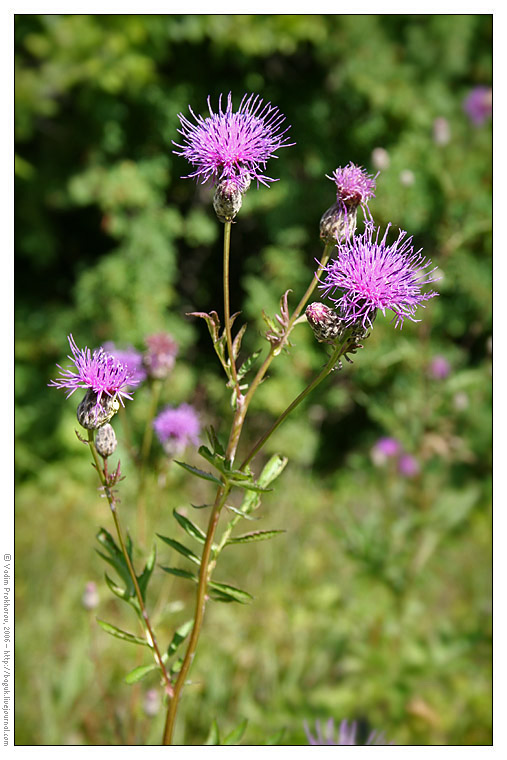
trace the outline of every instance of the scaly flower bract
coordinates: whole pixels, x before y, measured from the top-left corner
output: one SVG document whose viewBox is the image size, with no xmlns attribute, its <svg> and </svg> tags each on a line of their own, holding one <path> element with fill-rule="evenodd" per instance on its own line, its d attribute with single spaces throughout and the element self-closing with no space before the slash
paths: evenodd
<svg viewBox="0 0 507 760">
<path fill-rule="evenodd" d="M 178 408 L 167 407 L 154 419 L 153 426 L 158 437 L 165 451 L 170 455 L 183 451 L 189 443 L 197 445 L 199 441 L 200 425 L 199 419 L 193 407 L 189 404 L 183 403 Z"/>
<path fill-rule="evenodd" d="M 347 720 L 343 720 L 340 724 L 338 734 L 335 741 L 335 731 L 333 719 L 329 719 L 326 724 L 325 731 L 323 734 L 319 720 L 315 722 L 316 734 L 314 737 L 310 732 L 306 720 L 304 726 L 309 745 L 356 746 L 357 723 L 354 721 L 349 724 Z M 382 745 L 392 745 L 394 742 L 386 742 L 384 735 L 372 730 L 363 746 Z"/>
<path fill-rule="evenodd" d="M 259 95 L 243 95 L 238 111 L 233 112 L 231 92 L 228 94 L 225 112 L 222 108 L 222 95 L 220 95 L 218 114 L 213 111 L 209 95 L 207 101 L 210 115 L 204 118 L 189 109 L 196 123 L 189 121 L 183 114 L 179 114 L 182 129 L 178 130 L 183 138 L 183 144 L 173 143 L 181 150 L 173 152 L 186 158 L 195 169 L 187 178 L 198 178 L 203 183 L 211 179 L 215 184 L 225 179 L 235 182 L 242 193 L 246 190 L 251 179 L 266 185 L 274 180 L 263 173 L 269 158 L 277 158 L 275 151 L 282 147 L 287 147 L 292 144 L 287 142 L 288 138 L 284 136 L 290 127 L 280 130 L 285 118 L 278 108 L 262 101 Z"/>
<path fill-rule="evenodd" d="M 422 257 L 420 251 L 413 252 L 412 237 L 406 238 L 406 232 L 401 230 L 396 241 L 388 246 L 386 239 L 391 224 L 388 224 L 383 238 L 379 241 L 379 229 L 375 230 L 373 223 L 367 223 L 364 233 L 337 244 L 338 257 L 327 264 L 320 287 L 336 305 L 339 314 L 345 326 L 360 325 L 365 329 L 371 327 L 378 309 L 385 315 L 386 309 L 393 310 L 395 326 L 402 326 L 405 318 L 416 322 L 414 314 L 418 305 L 438 294 L 434 291 L 423 293 L 421 287 L 435 280 L 430 276 L 436 269 L 427 270 L 431 262 Z"/>
<path fill-rule="evenodd" d="M 91 390 L 96 396 L 96 402 L 95 407 L 98 412 L 101 407 L 102 395 L 112 398 L 117 397 L 123 406 L 123 399 L 132 399 L 131 395 L 126 389 L 128 385 L 136 385 L 138 381 L 133 378 L 133 373 L 123 364 L 101 347 L 91 352 L 86 346 L 83 350 L 78 348 L 71 333 L 68 338 L 72 354 L 69 358 L 74 365 L 76 372 L 71 368 L 63 368 L 57 365 L 61 372 L 61 377 L 51 381 L 48 385 L 68 391 L 67 398 L 80 388 Z"/>
</svg>

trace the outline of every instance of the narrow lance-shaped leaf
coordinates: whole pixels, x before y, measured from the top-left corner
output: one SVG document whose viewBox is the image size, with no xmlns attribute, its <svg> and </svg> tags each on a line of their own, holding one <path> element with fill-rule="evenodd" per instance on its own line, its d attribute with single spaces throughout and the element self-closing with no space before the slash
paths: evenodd
<svg viewBox="0 0 507 760">
<path fill-rule="evenodd" d="M 197 468 L 174 459 L 174 462 L 192 474 L 198 477 L 203 479 L 214 483 L 220 486 L 223 485 L 222 481 L 218 479 L 212 474 L 201 470 Z"/>
<path fill-rule="evenodd" d="M 173 514 L 175 518 L 180 525 L 185 531 L 189 535 L 196 539 L 201 543 L 204 543 L 206 539 L 206 534 L 186 517 L 180 513 L 173 509 Z"/>
<path fill-rule="evenodd" d="M 170 574 L 187 579 L 191 580 L 197 583 L 198 579 L 194 574 L 188 571 L 184 570 L 180 568 L 172 567 L 160 566 L 163 571 Z"/>
<path fill-rule="evenodd" d="M 211 426 L 206 430 L 209 442 L 212 447 L 213 451 L 221 456 L 225 456 L 225 450 L 218 437 L 215 431 L 213 426 L 209 425 Z"/>
<path fill-rule="evenodd" d="M 213 746 L 220 745 L 220 738 L 218 725 L 216 719 L 214 719 L 204 746 Z"/>
<path fill-rule="evenodd" d="M 115 637 L 121 639 L 130 643 L 146 646 L 151 646 L 147 640 L 134 635 L 128 632 L 126 632 L 107 622 L 97 618 L 97 622 L 106 632 Z"/>
<path fill-rule="evenodd" d="M 159 669 L 158 663 L 151 663 L 153 664 L 142 666 L 136 667 L 127 674 L 124 679 L 127 684 L 131 685 L 140 681 L 145 675 Z"/>
<path fill-rule="evenodd" d="M 268 540 L 278 535 L 287 532 L 284 530 L 268 530 L 264 531 L 256 531 L 229 538 L 225 545 L 248 543 L 259 541 Z"/>
<path fill-rule="evenodd" d="M 198 556 L 184 545 L 174 539 L 157 534 L 159 537 L 161 539 L 172 548 L 179 552 L 183 556 L 198 565 L 200 565 L 200 560 Z"/>
<path fill-rule="evenodd" d="M 156 558 L 156 547 L 154 544 L 152 551 L 149 556 L 145 566 L 141 574 L 137 578 L 139 587 L 143 601 L 146 601 L 146 593 L 147 587 L 155 566 Z"/>
<path fill-rule="evenodd" d="M 192 629 L 194 624 L 194 620 L 192 619 L 187 621 L 178 628 L 174 634 L 170 644 L 167 651 L 167 655 L 170 656 L 176 651 L 179 646 L 185 639 L 188 635 Z"/>
<path fill-rule="evenodd" d="M 230 585 L 213 581 L 210 581 L 208 585 L 212 589 L 227 597 L 229 597 L 233 600 L 244 604 L 249 602 L 253 599 L 252 595 L 245 591 L 237 588 Z"/>
</svg>

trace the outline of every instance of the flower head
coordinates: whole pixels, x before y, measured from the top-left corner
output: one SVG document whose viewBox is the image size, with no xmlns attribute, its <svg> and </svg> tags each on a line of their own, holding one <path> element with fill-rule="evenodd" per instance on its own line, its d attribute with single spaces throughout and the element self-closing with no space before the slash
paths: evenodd
<svg viewBox="0 0 507 760">
<path fill-rule="evenodd" d="M 429 373 L 433 379 L 438 380 L 443 380 L 448 377 L 451 371 L 451 365 L 445 357 L 441 355 L 435 355 L 430 363 L 429 368 Z"/>
<path fill-rule="evenodd" d="M 285 135 L 289 128 L 279 131 L 285 118 L 278 108 L 268 103 L 263 104 L 263 100 L 257 95 L 243 95 L 238 111 L 233 112 L 231 92 L 228 94 L 225 112 L 222 108 L 222 95 L 220 95 L 218 113 L 212 110 L 210 96 L 207 100 L 210 116 L 195 115 L 189 106 L 190 112 L 196 123 L 189 121 L 183 114 L 179 114 L 181 125 L 179 132 L 183 138 L 183 144 L 172 143 L 181 150 L 173 152 L 186 158 L 195 169 L 187 178 L 198 178 L 203 184 L 210 179 L 216 184 L 225 179 L 235 182 L 241 193 L 246 190 L 251 179 L 266 185 L 274 180 L 263 173 L 269 158 L 276 157 L 275 153 L 279 148 L 291 145 Z"/>
<path fill-rule="evenodd" d="M 491 88 L 484 86 L 477 86 L 468 94 L 463 103 L 464 110 L 472 123 L 476 126 L 480 126 L 485 123 L 492 113 L 492 92 Z"/>
<path fill-rule="evenodd" d="M 328 179 L 330 179 L 335 182 L 336 186 L 338 204 L 345 207 L 349 210 L 360 205 L 365 209 L 371 197 L 375 197 L 376 176 L 368 175 L 366 171 L 361 167 L 350 162 L 344 167 L 339 167 L 333 172 L 332 176 L 326 175 Z"/>
<path fill-rule="evenodd" d="M 420 251 L 413 252 L 412 237 L 406 238 L 406 232 L 400 230 L 398 239 L 388 246 L 386 240 L 390 225 L 386 228 L 384 236 L 379 242 L 379 229 L 375 230 L 373 223 L 366 223 L 365 233 L 337 244 L 338 257 L 327 265 L 324 271 L 325 275 L 320 285 L 324 292 L 336 305 L 345 326 L 360 325 L 365 329 L 372 326 L 378 309 L 384 314 L 387 309 L 393 310 L 395 326 L 402 326 L 405 318 L 415 322 L 416 306 L 439 294 L 433 291 L 423 293 L 421 287 L 435 280 L 430 276 L 437 268 L 427 271 L 432 263 L 421 256 Z"/>
<path fill-rule="evenodd" d="M 305 720 L 304 727 L 309 745 L 315 745 L 356 746 L 357 723 L 354 721 L 349 724 L 345 719 L 340 724 L 337 737 L 335 741 L 335 731 L 333 719 L 329 719 L 326 724 L 324 734 L 321 728 L 320 721 L 315 722 L 316 734 L 314 737 L 309 730 L 308 725 Z M 364 744 L 366 746 L 379 745 L 392 745 L 394 742 L 386 742 L 383 734 L 372 731 Z"/>
<path fill-rule="evenodd" d="M 70 368 L 65 369 L 57 365 L 61 372 L 61 377 L 51 381 L 48 385 L 68 391 L 67 398 L 80 388 L 87 389 L 87 397 L 93 400 L 93 409 L 95 418 L 104 422 L 111 416 L 110 411 L 112 403 L 118 400 L 123 405 L 123 398 L 132 399 L 131 394 L 125 389 L 130 385 L 136 385 L 138 381 L 134 379 L 133 374 L 125 364 L 123 364 L 101 347 L 91 352 L 88 347 L 79 350 L 71 334 L 68 338 L 72 354 L 67 357 L 74 363 L 75 371 Z"/>
<path fill-rule="evenodd" d="M 315 302 L 307 306 L 305 313 L 308 322 L 313 331 L 316 338 L 319 342 L 324 342 L 331 343 L 339 337 L 340 337 L 343 330 L 343 326 L 339 316 L 331 307 L 319 302 Z"/>
<path fill-rule="evenodd" d="M 123 350 L 117 348 L 113 342 L 108 342 L 103 345 L 104 350 L 116 358 L 121 363 L 125 365 L 132 374 L 132 378 L 138 384 L 144 381 L 147 375 L 145 368 L 143 366 L 143 355 L 131 346 L 130 346 Z"/>
<path fill-rule="evenodd" d="M 153 426 L 158 437 L 167 454 L 171 455 L 182 452 L 189 443 L 197 445 L 199 441 L 198 437 L 200 432 L 200 421 L 194 409 L 191 405 L 183 403 L 178 408 L 167 407 L 154 419 Z"/>
<path fill-rule="evenodd" d="M 398 470 L 401 475 L 407 478 L 411 478 L 416 476 L 420 471 L 420 467 L 418 461 L 410 454 L 405 453 L 400 456 L 398 463 Z"/>
<path fill-rule="evenodd" d="M 146 337 L 145 342 L 147 346 L 147 350 L 144 359 L 144 364 L 149 375 L 154 378 L 161 379 L 167 377 L 173 368 L 178 351 L 178 345 L 170 335 L 165 333 L 159 333 Z"/>
<path fill-rule="evenodd" d="M 400 442 L 396 439 L 391 437 L 382 437 L 376 442 L 371 451 L 371 455 L 373 463 L 380 466 L 385 464 L 387 460 L 396 457 L 401 453 L 402 449 Z"/>
</svg>

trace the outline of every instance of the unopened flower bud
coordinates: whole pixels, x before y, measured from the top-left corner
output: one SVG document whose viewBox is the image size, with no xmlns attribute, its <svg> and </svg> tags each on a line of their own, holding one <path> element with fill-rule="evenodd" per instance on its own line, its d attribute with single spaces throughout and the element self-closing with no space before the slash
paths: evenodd
<svg viewBox="0 0 507 760">
<path fill-rule="evenodd" d="M 81 601 L 83 607 L 88 610 L 93 610 L 98 606 L 99 602 L 99 597 L 96 585 L 94 582 L 87 582 L 84 592 L 82 596 Z"/>
<path fill-rule="evenodd" d="M 331 343 L 343 334 L 343 324 L 339 316 L 333 309 L 322 303 L 318 302 L 314 302 L 307 307 L 305 312 L 307 320 L 315 335 L 316 339 L 320 342 L 326 342 Z"/>
<path fill-rule="evenodd" d="M 91 430 L 97 429 L 109 421 L 120 408 L 120 403 L 116 396 L 109 396 L 103 393 L 99 404 L 97 400 L 97 395 L 92 389 L 88 389 L 86 394 L 77 409 L 77 418 L 80 425 L 86 429 Z"/>
<path fill-rule="evenodd" d="M 236 216 L 242 205 L 242 189 L 243 185 L 235 179 L 227 179 L 219 183 L 216 190 L 213 201 L 213 206 L 219 220 L 224 223 L 232 221 Z"/>
<path fill-rule="evenodd" d="M 108 422 L 99 428 L 96 434 L 95 441 L 95 446 L 98 453 L 104 458 L 106 458 L 113 454 L 117 446 L 117 441 L 114 429 L 112 427 Z"/>
<path fill-rule="evenodd" d="M 343 202 L 337 202 L 323 213 L 320 223 L 320 237 L 326 244 L 332 244 L 340 240 L 346 239 L 354 234 L 357 224 L 357 212 L 358 204 L 347 207 Z"/>
</svg>

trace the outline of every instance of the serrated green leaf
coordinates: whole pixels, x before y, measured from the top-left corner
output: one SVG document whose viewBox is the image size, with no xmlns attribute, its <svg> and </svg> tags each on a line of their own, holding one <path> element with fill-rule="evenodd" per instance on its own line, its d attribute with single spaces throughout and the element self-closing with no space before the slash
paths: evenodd
<svg viewBox="0 0 507 760">
<path fill-rule="evenodd" d="M 214 483 L 221 486 L 223 485 L 222 481 L 218 479 L 211 473 L 206 472 L 185 463 L 181 462 L 175 459 L 174 462 L 190 473 L 200 478 Z"/>
<path fill-rule="evenodd" d="M 145 566 L 141 574 L 137 578 L 139 587 L 143 601 L 146 601 L 146 593 L 147 587 L 155 566 L 156 558 L 156 547 L 154 544 L 152 551 L 149 556 Z"/>
<path fill-rule="evenodd" d="M 167 654 L 169 657 L 173 654 L 188 635 L 192 629 L 194 624 L 194 620 L 192 619 L 187 621 L 178 628 L 174 634 L 167 651 Z"/>
<path fill-rule="evenodd" d="M 200 566 L 200 558 L 189 549 L 176 540 L 157 534 L 159 538 L 163 540 L 167 544 L 191 561 Z"/>
<path fill-rule="evenodd" d="M 224 738 L 223 745 L 237 745 L 242 738 L 245 732 L 248 723 L 248 719 L 244 719 L 239 726 L 234 729 Z"/>
<path fill-rule="evenodd" d="M 152 664 L 144 666 L 140 666 L 135 668 L 126 675 L 124 680 L 127 684 L 131 685 L 139 681 L 146 675 L 154 670 L 158 670 L 158 666 L 156 663 L 152 663 Z"/>
<path fill-rule="evenodd" d="M 134 635 L 130 633 L 126 632 L 107 622 L 97 618 L 97 622 L 106 632 L 115 637 L 126 641 L 130 643 L 133 643 L 145 646 L 150 646 L 147 640 Z"/>
<path fill-rule="evenodd" d="M 170 574 L 197 582 L 198 580 L 196 576 L 192 573 L 188 571 L 178 568 L 172 567 L 160 566 L 163 571 Z"/>
<path fill-rule="evenodd" d="M 220 745 L 220 738 L 218 725 L 216 719 L 214 719 L 211 728 L 205 743 L 204 742 L 204 746 L 213 746 Z"/>
<path fill-rule="evenodd" d="M 240 367 L 237 373 L 239 381 L 247 374 L 255 363 L 262 351 L 258 350 L 245 360 Z"/>
<path fill-rule="evenodd" d="M 225 456 L 225 450 L 218 437 L 215 431 L 213 426 L 209 425 L 211 426 L 206 430 L 209 442 L 212 447 L 213 451 L 221 456 Z"/>
<path fill-rule="evenodd" d="M 273 490 L 269 488 L 265 488 L 247 480 L 239 480 L 235 478 L 230 478 L 229 481 L 230 484 L 236 487 L 241 488 L 258 493 L 264 493 Z"/>
<path fill-rule="evenodd" d="M 217 470 L 223 474 L 227 473 L 227 468 L 224 459 L 220 455 L 212 453 L 206 446 L 203 445 L 198 448 L 198 453 L 217 469 Z"/>
<path fill-rule="evenodd" d="M 185 531 L 186 533 L 202 543 L 204 543 L 206 539 L 206 534 L 186 517 L 180 513 L 173 509 L 173 514 L 175 518 L 180 525 Z"/>
<path fill-rule="evenodd" d="M 287 532 L 284 530 L 268 530 L 266 531 L 255 531 L 230 538 L 227 540 L 225 545 L 247 543 L 258 541 L 268 540 L 278 535 Z"/>
<path fill-rule="evenodd" d="M 240 603 L 249 603 L 254 597 L 247 592 L 230 585 L 213 581 L 210 581 L 208 585 L 212 589 L 220 594 Z"/>
</svg>

